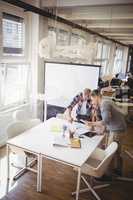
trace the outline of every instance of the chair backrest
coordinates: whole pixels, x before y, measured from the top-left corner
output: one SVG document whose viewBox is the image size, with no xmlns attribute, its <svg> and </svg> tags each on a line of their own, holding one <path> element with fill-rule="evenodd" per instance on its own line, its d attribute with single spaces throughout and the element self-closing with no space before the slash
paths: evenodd
<svg viewBox="0 0 133 200">
<path fill-rule="evenodd" d="M 14 122 L 8 125 L 7 130 L 7 134 L 9 139 L 14 137 L 33 127 L 38 125 L 40 122 L 40 120 L 38 119 L 34 119 L 32 120 L 28 120 L 23 122 L 19 121 Z"/>
<path fill-rule="evenodd" d="M 14 122 L 10 124 L 9 124 L 7 128 L 7 132 L 8 138 L 11 138 L 16 136 L 27 130 L 27 127 L 25 122 Z"/>
<path fill-rule="evenodd" d="M 30 119 L 25 122 L 28 129 L 32 128 L 32 127 L 36 126 L 41 123 L 41 120 L 37 118 L 33 118 L 35 119 Z"/>
<path fill-rule="evenodd" d="M 30 112 L 26 112 L 25 110 L 17 110 L 13 112 L 13 119 L 16 121 L 23 121 L 27 120 L 31 118 L 31 116 Z"/>
<path fill-rule="evenodd" d="M 60 119 L 64 119 L 64 114 L 62 113 L 58 113 L 57 112 L 56 117 Z"/>
<path fill-rule="evenodd" d="M 106 172 L 108 167 L 109 167 L 109 165 L 116 151 L 117 151 L 118 145 L 116 142 L 112 142 L 106 149 L 105 152 L 105 156 L 104 158 L 100 163 L 95 170 L 95 171 L 97 175 L 97 177 L 101 177 Z"/>
</svg>

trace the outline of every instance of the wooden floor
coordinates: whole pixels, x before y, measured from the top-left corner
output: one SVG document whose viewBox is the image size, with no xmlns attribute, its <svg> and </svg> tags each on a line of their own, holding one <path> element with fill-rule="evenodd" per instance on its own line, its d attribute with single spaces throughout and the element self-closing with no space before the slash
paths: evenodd
<svg viewBox="0 0 133 200">
<path fill-rule="evenodd" d="M 6 188 L 6 160 L 5 147 L 0 150 L 1 161 L 0 164 L 1 169 L 0 176 L 0 198 L 3 200 L 74 200 L 75 198 L 71 196 L 71 192 L 75 190 L 76 184 L 76 174 L 71 167 L 66 166 L 55 162 L 47 160 L 43 160 L 43 176 L 42 193 L 36 193 L 36 175 L 31 172 L 27 173 L 23 176 L 12 186 L 10 191 L 8 195 L 4 195 Z M 109 187 L 102 189 L 98 191 L 99 196 L 104 200 L 133 200 L 133 182 L 113 181 Z M 123 173 L 128 176 L 133 177 L 133 161 L 127 156 L 123 154 L 124 160 L 124 164 Z M 128 127 L 128 133 L 126 137 L 124 142 L 123 149 L 133 149 L 133 126 Z M 81 194 L 79 200 L 93 200 L 95 199 L 88 191 L 87 193 Z M 13 169 L 11 173 L 14 173 Z M 82 187 L 85 186 L 81 184 Z"/>
</svg>

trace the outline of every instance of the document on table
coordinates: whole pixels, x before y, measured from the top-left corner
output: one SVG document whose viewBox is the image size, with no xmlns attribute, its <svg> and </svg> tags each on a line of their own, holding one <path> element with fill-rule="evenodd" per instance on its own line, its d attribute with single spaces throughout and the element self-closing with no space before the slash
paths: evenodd
<svg viewBox="0 0 133 200">
<path fill-rule="evenodd" d="M 69 146 L 73 148 L 81 148 L 81 143 L 79 138 L 69 138 L 61 136 L 57 136 L 55 137 L 54 138 L 53 144 L 54 146 L 63 147 L 69 147 Z"/>
<path fill-rule="evenodd" d="M 56 146 L 65 147 L 69 147 L 67 146 L 71 143 L 70 142 L 69 138 L 64 137 L 60 135 L 61 136 L 55 136 L 53 141 L 53 145 Z"/>
<path fill-rule="evenodd" d="M 88 128 L 84 127 L 85 128 L 80 128 L 76 129 L 76 134 L 80 136 L 81 135 L 86 133 L 90 131 Z"/>
<path fill-rule="evenodd" d="M 88 132 L 91 131 L 91 127 L 88 127 L 84 124 L 76 122 L 73 122 L 73 125 L 75 129 L 75 133 L 79 136 Z"/>
</svg>

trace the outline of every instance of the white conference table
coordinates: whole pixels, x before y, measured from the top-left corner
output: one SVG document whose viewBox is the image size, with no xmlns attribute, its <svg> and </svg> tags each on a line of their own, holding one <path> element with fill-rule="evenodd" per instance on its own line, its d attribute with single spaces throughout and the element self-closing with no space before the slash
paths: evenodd
<svg viewBox="0 0 133 200">
<path fill-rule="evenodd" d="M 78 172 L 78 177 L 76 193 L 76 200 L 78 200 L 78 193 L 80 185 L 81 168 L 84 163 L 85 163 L 92 153 L 95 150 L 102 140 L 104 136 L 98 135 L 91 138 L 84 136 L 85 137 L 81 139 L 81 148 L 77 149 L 77 148 L 53 146 L 53 135 L 56 133 L 51 132 L 50 127 L 52 123 L 64 123 L 64 120 L 54 118 L 50 118 L 52 119 L 48 120 L 44 123 L 42 123 L 37 126 L 30 129 L 26 131 L 20 135 L 13 138 L 7 141 L 7 149 L 8 171 L 8 180 L 9 178 L 9 167 L 10 163 L 9 156 L 10 146 L 15 146 L 28 152 L 32 153 L 36 155 L 38 159 L 37 172 L 37 191 L 41 193 L 42 179 L 42 159 L 45 158 L 57 161 L 70 166 L 77 168 Z"/>
</svg>

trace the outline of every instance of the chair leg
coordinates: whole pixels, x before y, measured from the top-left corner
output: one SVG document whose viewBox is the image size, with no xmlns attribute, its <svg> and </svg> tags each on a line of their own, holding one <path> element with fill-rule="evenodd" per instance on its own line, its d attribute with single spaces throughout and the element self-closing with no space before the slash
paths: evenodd
<svg viewBox="0 0 133 200">
<path fill-rule="evenodd" d="M 37 158 L 34 158 L 34 159 L 27 163 L 27 167 L 32 167 L 36 164 L 37 160 Z"/>
<path fill-rule="evenodd" d="M 129 181 L 132 182 L 133 180 L 133 178 L 123 177 L 116 177 L 117 180 L 125 181 Z"/>
<path fill-rule="evenodd" d="M 128 181 L 132 182 L 133 180 L 133 178 L 123 177 L 124 176 L 120 176 L 115 178 L 118 180 L 124 181 Z M 127 150 L 125 150 L 125 152 L 132 160 L 133 158 L 133 154 L 131 153 Z"/>
<path fill-rule="evenodd" d="M 126 150 L 125 149 L 125 153 L 132 159 L 133 159 L 133 154 Z"/>
<path fill-rule="evenodd" d="M 98 189 L 106 187 L 107 187 L 111 184 L 105 184 L 101 185 L 98 185 L 93 187 L 93 189 Z M 78 192 L 81 193 L 82 193 L 90 191 L 90 190 L 87 186 L 87 188 L 82 189 Z M 73 195 L 77 194 L 76 193 L 76 191 L 71 194 Z"/>
<path fill-rule="evenodd" d="M 21 169 L 21 171 L 20 169 L 18 173 L 16 173 L 16 174 L 13 178 L 14 181 L 21 177 L 23 174 L 24 176 L 24 172 L 25 174 L 27 170 L 25 167 Z"/>
<path fill-rule="evenodd" d="M 36 161 L 36 158 L 31 161 L 28 163 L 28 158 L 26 155 L 25 160 L 25 167 L 21 168 L 21 170 L 19 170 L 13 178 L 14 181 L 21 177 L 23 174 L 24 176 L 24 172 L 25 174 L 28 169 L 29 171 L 31 166 L 32 167 L 33 167 Z M 32 171 L 34 172 L 34 170 L 30 170 Z"/>
<path fill-rule="evenodd" d="M 102 200 L 100 198 L 90 185 L 82 175 L 81 177 L 89 189 L 96 198 L 98 200 Z"/>
<path fill-rule="evenodd" d="M 88 188 L 83 188 L 85 189 L 81 189 L 79 192 L 79 193 L 83 193 L 91 190 Z M 76 190 L 75 192 L 72 192 L 72 195 L 75 195 L 76 194 Z"/>
<path fill-rule="evenodd" d="M 28 159 L 26 155 L 25 160 L 25 167 L 24 167 L 16 173 L 16 174 L 13 178 L 14 181 L 21 177 L 27 170 L 27 167 Z"/>
<path fill-rule="evenodd" d="M 98 185 L 93 187 L 93 189 L 98 189 L 110 186 L 110 184 L 104 184 L 102 185 Z"/>
</svg>

